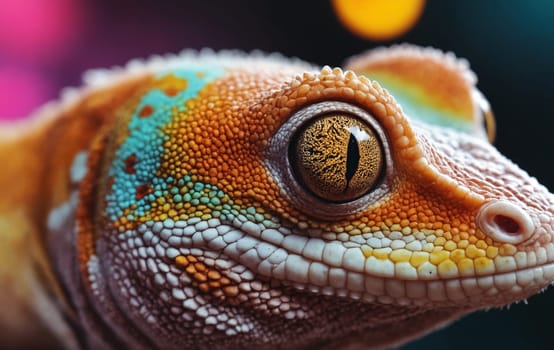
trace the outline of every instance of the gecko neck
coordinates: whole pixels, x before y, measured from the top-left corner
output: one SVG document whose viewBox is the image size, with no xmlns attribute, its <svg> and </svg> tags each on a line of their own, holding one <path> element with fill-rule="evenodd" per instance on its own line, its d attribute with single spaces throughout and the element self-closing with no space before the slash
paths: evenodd
<svg viewBox="0 0 554 350">
<path fill-rule="evenodd" d="M 51 211 L 68 201 L 71 193 L 70 178 L 70 168 L 77 154 L 88 149 L 100 130 L 113 122 L 114 114 L 109 112 L 111 105 L 120 101 L 110 96 L 122 96 L 126 98 L 133 93 L 140 79 L 128 79 L 113 87 L 114 92 L 102 95 L 93 88 L 86 88 L 78 94 L 85 99 L 65 98 L 55 106 L 41 110 L 32 117 L 12 125 L 0 125 L 0 164 L 8 164 L 0 173 L 0 184 L 2 191 L 0 198 L 0 261 L 12 263 L 0 265 L 0 284 L 4 289 L 0 296 L 0 307 L 6 312 L 0 313 L 0 328 L 4 330 L 0 336 L 0 343 L 21 346 L 22 338 L 28 341 L 26 348 L 44 347 L 51 348 L 60 348 L 60 338 L 68 346 L 75 348 L 77 344 L 71 328 L 67 321 L 73 317 L 73 308 L 67 301 L 66 293 L 60 281 L 59 263 L 52 261 L 52 248 L 58 244 L 47 236 L 48 217 Z"/>
</svg>

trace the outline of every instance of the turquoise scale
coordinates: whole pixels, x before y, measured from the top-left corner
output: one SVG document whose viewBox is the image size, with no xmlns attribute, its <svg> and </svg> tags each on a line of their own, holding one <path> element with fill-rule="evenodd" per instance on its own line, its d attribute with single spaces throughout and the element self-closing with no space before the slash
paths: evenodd
<svg viewBox="0 0 554 350">
<path fill-rule="evenodd" d="M 169 136 L 164 134 L 162 130 L 172 121 L 172 117 L 186 110 L 186 101 L 197 97 L 199 92 L 209 83 L 223 75 L 225 70 L 221 67 L 205 66 L 192 69 L 175 69 L 158 74 L 156 78 L 162 78 L 166 75 L 172 74 L 179 78 L 186 79 L 187 85 L 185 89 L 174 96 L 169 96 L 159 89 L 152 90 L 144 95 L 136 108 L 128 126 L 129 135 L 116 151 L 114 160 L 109 169 L 108 175 L 113 178 L 112 190 L 107 195 L 106 213 L 112 222 L 124 215 L 126 209 L 136 204 L 136 208 L 126 218 L 131 221 L 138 217 L 143 217 L 150 209 L 150 203 L 159 197 L 169 195 L 169 189 L 174 182 L 172 178 L 163 179 L 156 176 L 164 150 L 163 145 Z M 136 201 L 136 187 L 149 183 L 153 189 L 153 193 Z M 133 154 L 137 157 L 134 174 L 125 173 L 125 160 Z M 146 118 L 139 116 L 140 111 L 147 105 L 153 106 L 153 113 Z M 198 73 L 203 73 L 199 78 Z"/>
</svg>

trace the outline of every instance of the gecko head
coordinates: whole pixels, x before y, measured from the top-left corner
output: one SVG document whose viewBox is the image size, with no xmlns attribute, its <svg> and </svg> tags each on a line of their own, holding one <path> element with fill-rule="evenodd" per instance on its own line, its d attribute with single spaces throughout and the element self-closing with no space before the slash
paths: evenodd
<svg viewBox="0 0 554 350">
<path fill-rule="evenodd" d="M 193 70 L 178 62 L 169 72 L 157 72 L 123 109 L 110 133 L 99 141 L 92 154 L 78 213 L 78 255 L 88 291 L 95 307 L 114 317 L 106 321 L 127 342 L 140 341 L 170 348 L 194 344 L 209 347 L 218 339 L 222 347 L 287 342 L 298 335 L 298 344 L 338 339 L 373 328 L 373 344 L 387 341 L 389 325 L 405 326 L 405 338 L 431 328 L 434 324 L 475 309 L 514 302 L 543 289 L 554 280 L 553 195 L 491 146 L 481 125 L 488 112 L 470 71 L 457 58 L 431 50 L 403 47 L 369 53 L 347 64 L 357 72 L 326 68 L 319 71 L 306 66 L 261 59 L 217 60 Z"/>
<path fill-rule="evenodd" d="M 377 50 L 350 60 L 347 66 L 357 72 L 377 79 L 389 90 L 384 90 L 379 84 L 337 69 L 325 69 L 312 81 L 301 84 L 335 86 L 334 101 L 321 101 L 299 110 L 284 122 L 275 133 L 268 147 L 268 168 L 293 207 L 308 216 L 305 226 L 312 226 L 301 252 L 309 265 L 299 279 L 314 289 L 313 285 L 336 288 L 334 292 L 369 301 L 401 305 L 453 306 L 459 310 L 506 304 L 526 298 L 552 283 L 554 275 L 554 247 L 553 243 L 554 197 L 547 189 L 502 155 L 489 143 L 494 137 L 494 123 L 488 103 L 475 87 L 476 79 L 464 61 L 432 49 L 399 46 L 391 49 Z M 328 122 L 334 114 L 349 119 L 351 124 Z M 325 248 L 314 249 L 313 240 L 326 239 Z M 360 192 L 354 179 L 363 179 Z M 342 267 L 346 273 L 335 272 Z"/>
</svg>

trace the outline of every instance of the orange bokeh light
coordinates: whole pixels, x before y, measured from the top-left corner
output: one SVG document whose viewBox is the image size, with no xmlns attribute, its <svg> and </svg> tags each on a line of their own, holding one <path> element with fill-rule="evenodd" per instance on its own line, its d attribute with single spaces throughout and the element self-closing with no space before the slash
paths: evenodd
<svg viewBox="0 0 554 350">
<path fill-rule="evenodd" d="M 343 25 L 356 35 L 368 39 L 378 41 L 393 39 L 405 33 L 415 25 L 421 14 L 425 5 L 425 0 L 333 0 L 332 2 L 336 15 Z"/>
</svg>

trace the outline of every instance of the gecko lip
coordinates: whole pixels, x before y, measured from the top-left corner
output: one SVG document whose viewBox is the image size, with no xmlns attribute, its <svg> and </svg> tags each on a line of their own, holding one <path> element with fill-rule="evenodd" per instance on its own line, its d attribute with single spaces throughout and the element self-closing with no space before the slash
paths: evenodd
<svg viewBox="0 0 554 350">
<path fill-rule="evenodd" d="M 481 207 L 477 216 L 477 224 L 484 233 L 496 241 L 515 244 L 520 243 L 532 236 L 535 231 L 535 227 L 529 215 L 521 208 L 510 202 L 501 200 L 487 203 Z"/>
<path fill-rule="evenodd" d="M 554 271 L 554 263 L 550 262 L 542 265 L 490 275 L 432 280 L 399 280 L 370 276 L 364 276 L 365 289 L 351 290 L 344 288 L 323 287 L 307 283 L 284 282 L 285 285 L 289 285 L 299 290 L 304 290 L 314 293 L 329 296 L 346 297 L 371 303 L 407 305 L 460 306 L 469 305 L 468 303 L 499 306 L 515 302 L 550 286 Z M 350 275 L 356 275 L 355 271 L 350 273 L 346 276 L 347 281 L 353 279 Z"/>
</svg>

